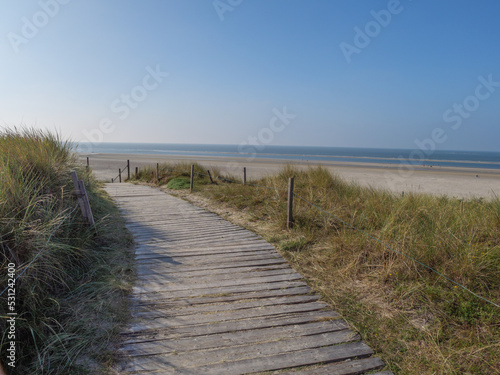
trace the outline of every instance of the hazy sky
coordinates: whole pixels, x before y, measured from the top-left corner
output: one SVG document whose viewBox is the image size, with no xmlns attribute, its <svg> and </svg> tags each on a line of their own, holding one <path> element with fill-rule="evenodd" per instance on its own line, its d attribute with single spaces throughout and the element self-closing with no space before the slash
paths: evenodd
<svg viewBox="0 0 500 375">
<path fill-rule="evenodd" d="M 4 0 L 0 6 L 0 126 L 26 125 L 57 130 L 76 141 L 195 143 L 238 144 L 251 139 L 267 144 L 329 146 L 415 148 L 416 142 L 433 141 L 438 149 L 499 151 L 500 126 L 500 2 L 496 0 L 471 1 L 459 0 L 383 0 L 93 0 Z"/>
</svg>

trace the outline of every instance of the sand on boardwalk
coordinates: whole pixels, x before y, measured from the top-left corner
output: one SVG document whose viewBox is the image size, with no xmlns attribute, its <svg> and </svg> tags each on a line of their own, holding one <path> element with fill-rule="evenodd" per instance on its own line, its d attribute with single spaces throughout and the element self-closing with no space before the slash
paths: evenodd
<svg viewBox="0 0 500 375">
<path fill-rule="evenodd" d="M 158 163 L 197 162 L 207 167 L 218 167 L 221 171 L 235 175 L 243 175 L 243 167 L 247 167 L 247 179 L 255 179 L 278 172 L 286 164 L 292 164 L 302 168 L 321 165 L 349 181 L 353 181 L 362 185 L 388 190 L 398 194 L 413 192 L 427 193 L 467 199 L 481 197 L 490 199 L 500 195 L 500 171 L 491 169 L 460 168 L 444 167 L 418 167 L 411 170 L 395 165 L 364 163 L 317 161 L 312 162 L 291 160 L 237 158 L 190 156 L 176 156 L 133 154 L 80 154 L 81 163 L 86 164 L 86 157 L 89 157 L 91 169 L 99 180 L 110 181 L 118 175 L 118 169 L 126 166 L 127 160 L 130 160 L 131 172 L 135 173 L 135 168 Z"/>
</svg>

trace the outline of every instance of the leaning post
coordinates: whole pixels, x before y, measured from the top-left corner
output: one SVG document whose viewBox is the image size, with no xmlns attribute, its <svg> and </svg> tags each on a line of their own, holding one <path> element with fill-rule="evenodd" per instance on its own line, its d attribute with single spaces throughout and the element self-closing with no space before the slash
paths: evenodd
<svg viewBox="0 0 500 375">
<path fill-rule="evenodd" d="M 194 179 L 194 165 L 191 165 L 191 169 L 190 184 L 190 191 L 192 194 L 193 189 Z"/>
<path fill-rule="evenodd" d="M 119 183 L 123 182 L 122 181 L 121 175 L 122 173 L 122 171 L 119 167 Z"/>
<path fill-rule="evenodd" d="M 287 228 L 290 229 L 292 228 L 294 223 L 293 212 L 293 206 L 294 186 L 294 177 L 289 178 L 288 195 L 288 200 L 287 221 Z"/>
<path fill-rule="evenodd" d="M 128 175 L 127 176 L 129 181 L 130 179 L 130 162 L 131 161 L 127 160 L 127 171 Z"/>
</svg>

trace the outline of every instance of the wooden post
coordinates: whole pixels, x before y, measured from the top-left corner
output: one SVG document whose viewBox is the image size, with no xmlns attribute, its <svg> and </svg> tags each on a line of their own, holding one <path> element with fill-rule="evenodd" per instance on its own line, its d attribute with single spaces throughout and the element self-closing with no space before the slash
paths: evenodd
<svg viewBox="0 0 500 375">
<path fill-rule="evenodd" d="M 158 182 L 159 180 L 159 163 L 157 163 L 156 166 L 156 178 Z"/>
<path fill-rule="evenodd" d="M 92 212 L 85 186 L 83 181 L 78 179 L 76 171 L 71 171 L 71 175 L 74 185 L 78 201 L 83 217 L 92 225 L 96 224 L 95 223 Z"/>
<path fill-rule="evenodd" d="M 190 192 L 194 191 L 193 190 L 194 180 L 194 165 L 192 165 L 191 168 L 190 185 Z"/>
<path fill-rule="evenodd" d="M 288 200 L 287 221 L 287 228 L 290 229 L 292 228 L 294 223 L 293 212 L 293 206 L 294 186 L 294 177 L 289 178 L 288 196 Z"/>
<path fill-rule="evenodd" d="M 90 224 L 90 225 L 94 225 L 95 223 L 93 216 L 93 215 L 88 197 L 84 183 L 81 179 L 79 182 L 80 191 L 83 197 L 83 201 L 85 206 L 86 214 L 87 219 Z"/>
<path fill-rule="evenodd" d="M 246 167 L 244 167 L 243 170 L 243 184 L 246 185 L 246 179 L 247 181 L 246 174 Z"/>
<path fill-rule="evenodd" d="M 71 171 L 71 176 L 73 181 L 76 194 L 77 198 L 82 214 L 84 218 L 88 218 L 87 217 L 86 207 L 82 197 L 82 192 L 80 191 L 80 187 L 78 177 L 76 171 Z"/>
<path fill-rule="evenodd" d="M 130 180 L 130 162 L 131 161 L 127 160 L 127 166 L 128 180 Z"/>
<path fill-rule="evenodd" d="M 121 178 L 121 174 L 122 172 L 120 168 L 119 169 L 119 183 L 123 182 L 122 181 Z"/>
<path fill-rule="evenodd" d="M 208 175 L 210 179 L 212 185 L 214 183 L 213 179 L 211 175 L 210 170 L 207 170 Z"/>
<path fill-rule="evenodd" d="M 86 158 L 87 162 L 86 168 L 88 171 L 89 167 L 89 157 Z"/>
<path fill-rule="evenodd" d="M 114 180 L 115 179 L 111 178 L 111 182 L 114 183 Z"/>
<path fill-rule="evenodd" d="M 135 175 L 137 179 L 138 173 L 138 167 L 135 167 Z"/>
</svg>

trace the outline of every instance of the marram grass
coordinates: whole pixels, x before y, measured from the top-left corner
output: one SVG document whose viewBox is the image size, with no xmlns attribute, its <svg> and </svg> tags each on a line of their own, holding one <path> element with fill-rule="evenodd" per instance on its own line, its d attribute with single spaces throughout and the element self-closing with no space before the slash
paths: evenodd
<svg viewBox="0 0 500 375">
<path fill-rule="evenodd" d="M 114 207 L 98 188 L 98 184 L 87 171 L 78 165 L 70 144 L 53 133 L 31 129 L 7 129 L 0 132 L 0 293 L 6 287 L 8 263 L 15 263 L 18 275 L 25 271 L 16 281 L 16 354 L 15 369 L 7 365 L 6 350 L 10 341 L 7 336 L 7 292 L 0 296 L 0 360 L 10 374 L 91 374 L 104 372 L 114 356 L 109 344 L 116 339 L 116 327 L 127 317 L 127 306 L 124 300 L 131 274 L 130 261 L 126 252 L 128 236 L 112 238 L 119 231 L 126 233 Z M 70 170 L 77 170 L 79 177 L 85 181 L 97 224 L 93 229 L 83 220 L 74 193 Z"/>
</svg>

